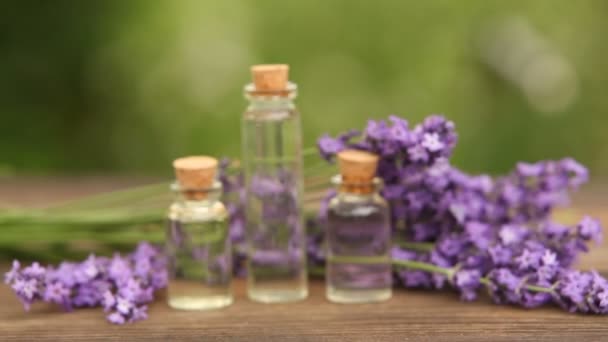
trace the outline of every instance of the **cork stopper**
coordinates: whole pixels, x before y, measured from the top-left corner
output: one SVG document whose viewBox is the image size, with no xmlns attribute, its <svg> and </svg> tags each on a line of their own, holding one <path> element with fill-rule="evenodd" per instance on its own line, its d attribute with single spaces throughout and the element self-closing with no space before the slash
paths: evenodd
<svg viewBox="0 0 608 342">
<path fill-rule="evenodd" d="M 370 193 L 374 191 L 374 187 L 373 180 L 376 174 L 379 158 L 377 155 L 368 152 L 356 150 L 344 150 L 337 155 L 339 169 L 342 177 L 342 185 L 341 189 L 348 192 L 359 193 Z"/>
<path fill-rule="evenodd" d="M 289 66 L 286 64 L 263 64 L 259 65 L 255 65 L 251 67 L 252 76 L 256 91 L 261 92 L 281 92 L 287 90 L 288 82 L 288 76 Z"/>
<path fill-rule="evenodd" d="M 206 156 L 190 156 L 174 160 L 173 165 L 179 186 L 183 189 L 182 193 L 189 199 L 193 199 L 198 200 L 206 198 L 207 194 L 204 190 L 211 188 L 214 182 L 218 164 L 217 159 Z"/>
</svg>

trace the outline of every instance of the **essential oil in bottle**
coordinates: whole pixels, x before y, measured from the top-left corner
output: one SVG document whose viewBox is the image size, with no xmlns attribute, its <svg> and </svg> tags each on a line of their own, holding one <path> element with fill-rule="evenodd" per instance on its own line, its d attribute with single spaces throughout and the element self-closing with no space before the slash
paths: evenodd
<svg viewBox="0 0 608 342">
<path fill-rule="evenodd" d="M 346 150 L 338 154 L 340 174 L 332 179 L 337 188 L 337 194 L 329 202 L 326 232 L 327 239 L 326 296 L 331 302 L 346 303 L 376 302 L 389 299 L 392 294 L 392 276 L 390 259 L 391 237 L 388 203 L 380 196 L 381 180 L 375 177 L 378 160 L 377 156 L 367 152 L 355 150 Z"/>
<path fill-rule="evenodd" d="M 245 96 L 250 102 L 243 116 L 242 130 L 243 146 L 242 160 L 244 169 L 246 193 L 246 230 L 248 250 L 247 257 L 247 289 L 248 297 L 255 301 L 268 303 L 296 301 L 306 298 L 308 293 L 305 246 L 305 229 L 301 210 L 303 194 L 300 118 L 294 103 L 297 88 L 295 84 L 288 82 L 288 65 L 257 65 L 252 67 L 253 82 L 245 87 Z"/>
<path fill-rule="evenodd" d="M 229 305 L 233 302 L 232 287 L 232 256 L 231 245 L 228 233 L 228 213 L 225 206 L 219 199 L 222 192 L 221 183 L 216 179 L 217 159 L 205 156 L 196 156 L 177 159 L 173 163 L 178 181 L 171 186 L 175 196 L 175 201 L 170 207 L 168 216 L 169 222 L 167 229 L 166 248 L 169 264 L 168 303 L 172 308 L 188 310 L 202 310 L 218 308 Z"/>
</svg>

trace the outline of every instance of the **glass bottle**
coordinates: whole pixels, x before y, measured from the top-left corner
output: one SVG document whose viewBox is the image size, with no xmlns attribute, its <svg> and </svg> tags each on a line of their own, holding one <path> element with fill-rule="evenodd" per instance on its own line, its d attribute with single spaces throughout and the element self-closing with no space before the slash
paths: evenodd
<svg viewBox="0 0 608 342">
<path fill-rule="evenodd" d="M 305 229 L 302 218 L 301 203 L 303 195 L 301 139 L 299 114 L 293 102 L 296 96 L 296 85 L 288 81 L 288 65 L 258 65 L 252 67 L 253 82 L 245 87 L 245 96 L 250 102 L 243 116 L 242 131 L 242 157 L 245 179 L 246 203 L 247 267 L 248 272 L 247 292 L 250 299 L 266 303 L 296 301 L 306 298 L 308 293 L 305 246 Z"/>
<path fill-rule="evenodd" d="M 352 150 L 348 150 L 337 154 L 341 174 L 331 179 L 337 188 L 337 195 L 329 201 L 326 232 L 327 236 L 326 297 L 332 302 L 347 303 L 375 302 L 389 299 L 392 294 L 392 276 L 390 258 L 391 238 L 389 210 L 388 203 L 380 196 L 381 180 L 374 176 L 377 167 L 378 157 L 370 153 Z"/>
<path fill-rule="evenodd" d="M 175 202 L 169 207 L 166 241 L 166 250 L 169 266 L 168 303 L 172 308 L 190 310 L 202 310 L 218 308 L 229 305 L 233 302 L 232 287 L 232 257 L 231 244 L 229 236 L 228 213 L 225 206 L 219 199 L 222 192 L 222 185 L 216 178 L 217 160 L 208 156 L 179 158 L 173 162 L 178 181 L 171 186 L 175 196 Z"/>
</svg>

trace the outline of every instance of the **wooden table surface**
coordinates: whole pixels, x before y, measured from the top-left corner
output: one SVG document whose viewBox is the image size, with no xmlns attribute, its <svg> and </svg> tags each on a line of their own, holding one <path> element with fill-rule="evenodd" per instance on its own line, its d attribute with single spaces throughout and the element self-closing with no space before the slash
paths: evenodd
<svg viewBox="0 0 608 342">
<path fill-rule="evenodd" d="M 109 341 L 233 341 L 409 341 L 413 340 L 460 341 L 608 341 L 608 317 L 570 314 L 555 307 L 527 310 L 515 307 L 493 305 L 487 297 L 471 303 L 461 303 L 457 295 L 449 291 L 417 291 L 398 289 L 390 301 L 380 304 L 339 305 L 327 302 L 324 297 L 324 284 L 320 281 L 311 281 L 311 296 L 306 300 L 298 303 L 265 305 L 251 302 L 245 296 L 244 281 L 236 280 L 236 303 L 222 310 L 203 312 L 188 312 L 171 310 L 161 298 L 150 306 L 149 319 L 129 325 L 116 326 L 105 323 L 103 311 L 99 308 L 77 310 L 71 313 L 63 313 L 55 307 L 43 304 L 35 305 L 30 313 L 24 312 L 19 302 L 6 285 L 0 286 L 0 341 L 20 340 L 25 341 Z M 106 189 L 114 189 L 132 182 L 114 182 L 95 178 L 79 180 L 77 188 L 72 181 L 55 180 L 51 182 L 40 181 L 33 186 L 0 180 L 0 201 L 5 203 L 35 205 L 44 203 L 50 199 L 64 199 Z M 607 223 L 608 215 L 603 214 L 600 196 L 582 194 L 575 202 L 575 208 L 567 214 L 571 217 L 586 212 L 599 216 Z M 580 260 L 580 269 L 594 268 L 608 276 L 608 248 L 601 245 Z"/>
</svg>

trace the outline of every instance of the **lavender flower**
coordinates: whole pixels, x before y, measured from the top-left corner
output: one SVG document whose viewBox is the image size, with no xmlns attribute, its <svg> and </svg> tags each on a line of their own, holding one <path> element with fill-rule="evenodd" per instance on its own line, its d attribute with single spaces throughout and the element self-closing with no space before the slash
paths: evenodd
<svg viewBox="0 0 608 342">
<path fill-rule="evenodd" d="M 329 160 L 339 152 L 344 149 L 345 145 L 340 139 L 336 139 L 332 138 L 328 135 L 325 135 L 318 140 L 317 145 L 322 157 L 327 160 Z"/>
<path fill-rule="evenodd" d="M 477 295 L 477 290 L 481 285 L 480 281 L 481 277 L 480 271 L 476 269 L 465 269 L 457 272 L 454 277 L 454 283 L 457 288 L 461 290 L 461 298 L 466 301 L 470 301 L 476 299 Z"/>
<path fill-rule="evenodd" d="M 587 240 L 592 240 L 598 243 L 600 243 L 602 239 L 601 225 L 600 225 L 599 221 L 590 217 L 586 216 L 579 224 L 577 227 L 578 233 L 582 237 Z"/>
<path fill-rule="evenodd" d="M 14 261 L 12 269 L 5 274 L 5 282 L 9 284 L 23 304 L 25 309 L 29 310 L 31 304 L 38 300 L 58 304 L 66 310 L 79 307 L 96 306 L 102 305 L 109 314 L 107 318 L 110 322 L 120 324 L 133 322 L 146 318 L 147 303 L 153 300 L 155 290 L 166 287 L 167 279 L 165 260 L 160 250 L 145 242 L 141 242 L 132 254 L 123 257 L 118 253 L 111 258 L 91 256 L 81 263 L 62 262 L 58 267 L 49 266 L 44 268 L 36 262 L 29 266 L 22 269 L 18 261 Z"/>
<path fill-rule="evenodd" d="M 601 241 L 601 227 L 599 221 L 586 217 L 577 226 L 569 227 L 550 221 L 553 208 L 569 203 L 569 192 L 576 190 L 589 179 L 587 170 L 571 158 L 533 163 L 518 163 L 513 171 L 505 176 L 493 179 L 486 175 L 470 175 L 450 165 L 449 158 L 457 140 L 453 123 L 440 116 L 432 115 L 411 129 L 404 119 L 392 116 L 386 121 L 369 121 L 363 136 L 340 140 L 340 148 L 371 150 L 380 156 L 377 174 L 385 183 L 383 194 L 391 206 L 391 222 L 396 240 L 409 242 L 404 247 L 419 245 L 432 247 L 410 250 L 398 247 L 393 250 L 393 262 L 399 266 L 395 271 L 396 280 L 406 287 L 442 288 L 447 282 L 460 291 L 463 300 L 473 300 L 482 286 L 487 287 L 495 302 L 534 307 L 552 302 L 561 305 L 570 311 L 604 313 L 608 304 L 608 292 L 605 288 L 606 280 L 595 273 L 578 273 L 569 269 L 579 254 L 587 251 L 588 241 Z M 317 250 L 322 243 L 322 233 L 317 230 L 317 238 L 309 240 L 309 254 L 313 253 L 317 263 L 323 262 Z M 322 208 L 314 225 L 322 228 L 325 213 Z M 324 158 L 332 160 L 332 150 L 325 148 L 321 153 Z"/>
<path fill-rule="evenodd" d="M 379 141 L 385 138 L 385 137 L 389 131 L 389 129 L 384 121 L 379 121 L 369 120 L 367 125 L 365 129 L 365 135 L 368 140 L 374 141 Z"/>
<path fill-rule="evenodd" d="M 10 284 L 17 280 L 18 276 L 19 276 L 20 268 L 21 266 L 19 261 L 15 260 L 14 260 L 12 264 L 12 266 L 11 270 L 6 273 L 5 274 L 4 278 L 5 280 L 5 284 Z"/>
</svg>

